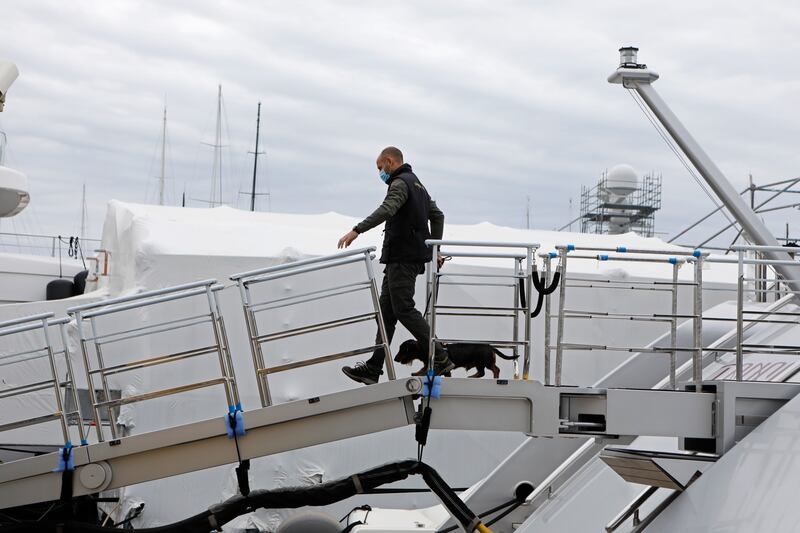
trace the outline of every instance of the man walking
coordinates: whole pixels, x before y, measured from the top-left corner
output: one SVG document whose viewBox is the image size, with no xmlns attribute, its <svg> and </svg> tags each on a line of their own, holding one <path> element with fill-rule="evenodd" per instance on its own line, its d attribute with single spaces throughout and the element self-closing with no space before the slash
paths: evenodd
<svg viewBox="0 0 800 533">
<path fill-rule="evenodd" d="M 432 260 L 432 250 L 424 243 L 428 239 L 442 239 L 445 217 L 412 170 L 411 166 L 403 161 L 403 153 L 396 147 L 386 147 L 377 158 L 376 163 L 380 179 L 389 186 L 387 194 L 382 204 L 370 215 L 339 240 L 338 248 L 348 247 L 359 235 L 385 222 L 385 233 L 380 262 L 386 264 L 380 297 L 380 305 L 389 342 L 393 337 L 398 321 L 414 336 L 421 346 L 429 346 L 430 330 L 427 323 L 415 306 L 414 298 L 416 277 L 425 272 L 425 264 Z M 353 380 L 369 385 L 377 383 L 383 371 L 385 355 L 382 347 L 375 350 L 371 358 L 365 363 L 357 363 L 355 367 L 343 366 L 342 371 Z M 447 373 L 454 368 L 445 350 L 437 344 L 435 348 L 434 371 L 437 375 Z M 382 343 L 379 330 L 375 344 Z M 436 259 L 441 267 L 441 258 Z"/>
</svg>

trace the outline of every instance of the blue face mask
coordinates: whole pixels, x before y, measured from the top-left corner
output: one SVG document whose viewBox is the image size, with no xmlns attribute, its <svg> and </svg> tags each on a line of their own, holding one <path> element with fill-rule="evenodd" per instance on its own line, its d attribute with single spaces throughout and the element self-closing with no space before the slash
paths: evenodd
<svg viewBox="0 0 800 533">
<path fill-rule="evenodd" d="M 380 173 L 379 174 L 380 179 L 385 183 L 389 183 L 388 182 L 390 178 L 390 175 L 383 170 L 381 169 Z"/>
</svg>

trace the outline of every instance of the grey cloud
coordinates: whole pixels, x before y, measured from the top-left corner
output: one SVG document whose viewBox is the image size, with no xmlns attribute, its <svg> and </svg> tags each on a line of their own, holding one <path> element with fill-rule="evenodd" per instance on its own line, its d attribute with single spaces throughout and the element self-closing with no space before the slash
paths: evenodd
<svg viewBox="0 0 800 533">
<path fill-rule="evenodd" d="M 800 128 L 795 102 L 800 76 L 795 62 L 800 46 L 794 37 L 800 10 L 787 0 L 763 6 L 732 5 L 728 2 L 561 2 L 415 1 L 392 4 L 355 0 L 344 2 L 24 2 L 5 12 L 0 28 L 5 38 L 0 54 L 18 62 L 22 73 L 0 122 L 10 137 L 12 164 L 30 175 L 35 203 L 18 221 L 48 232 L 76 224 L 81 183 L 88 182 L 93 234 L 98 234 L 106 200 L 142 201 L 154 189 L 153 162 L 164 95 L 169 106 L 171 201 L 176 202 L 185 185 L 190 198 L 209 197 L 212 152 L 200 143 L 212 141 L 216 85 L 223 83 L 230 138 L 226 138 L 226 196 L 234 202 L 249 184 L 256 101 L 263 101 L 262 182 L 270 184 L 273 210 L 293 212 L 337 211 L 357 215 L 369 213 L 382 192 L 374 170 L 374 153 L 386 144 L 400 144 L 452 221 L 524 225 L 525 195 L 531 195 L 534 225 L 550 229 L 569 220 L 568 199 L 578 200 L 581 185 L 591 185 L 601 171 L 621 161 L 664 174 L 664 209 L 657 217 L 657 230 L 671 232 L 712 206 L 622 89 L 604 82 L 616 64 L 618 45 L 640 44 L 642 59 L 663 74 L 657 88 L 738 188 L 745 185 L 749 171 L 762 181 L 800 175 L 800 157 L 794 149 Z M 769 218 L 776 233 L 795 212 L 786 212 Z"/>
</svg>

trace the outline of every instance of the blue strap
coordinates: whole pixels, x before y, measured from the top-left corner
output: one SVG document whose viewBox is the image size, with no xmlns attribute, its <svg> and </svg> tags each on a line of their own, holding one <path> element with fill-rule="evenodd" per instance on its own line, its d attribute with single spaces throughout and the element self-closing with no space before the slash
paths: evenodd
<svg viewBox="0 0 800 533">
<path fill-rule="evenodd" d="M 423 383 L 423 387 L 422 392 L 423 397 L 429 397 L 436 399 L 440 398 L 440 388 L 442 380 L 442 376 L 432 376 L 433 371 L 429 370 L 428 376 L 426 378 Z M 432 385 L 429 391 L 429 384 L 432 380 Z"/>
<path fill-rule="evenodd" d="M 701 257 L 702 253 L 701 250 L 697 249 L 695 249 L 692 255 L 697 258 Z"/>
<path fill-rule="evenodd" d="M 625 246 L 618 246 L 616 250 L 619 253 L 623 253 L 627 252 L 627 247 Z"/>
<path fill-rule="evenodd" d="M 74 460 L 73 447 L 70 441 L 65 443 L 64 447 L 59 449 L 58 454 L 58 467 L 52 471 L 54 472 L 59 472 L 72 471 L 75 469 Z"/>
<path fill-rule="evenodd" d="M 567 252 L 576 250 L 575 249 L 575 245 L 573 244 L 567 244 L 567 248 L 566 246 Z"/>
<path fill-rule="evenodd" d="M 554 251 L 549 252 L 549 258 L 554 258 L 558 257 L 558 253 Z"/>
<path fill-rule="evenodd" d="M 674 265 L 678 263 L 678 259 L 675 257 L 670 257 L 668 260 L 669 263 Z"/>
<path fill-rule="evenodd" d="M 600 261 L 607 261 L 609 257 L 608 255 L 602 254 L 597 256 Z"/>
<path fill-rule="evenodd" d="M 236 437 L 245 435 L 246 431 L 242 412 L 240 404 L 229 407 L 229 413 L 223 417 L 226 425 L 226 429 L 228 438 L 232 439 Z"/>
</svg>

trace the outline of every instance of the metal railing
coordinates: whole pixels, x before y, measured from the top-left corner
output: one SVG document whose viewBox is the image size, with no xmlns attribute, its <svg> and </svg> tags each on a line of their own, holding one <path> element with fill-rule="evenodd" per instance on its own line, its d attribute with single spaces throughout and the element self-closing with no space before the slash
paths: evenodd
<svg viewBox="0 0 800 533">
<path fill-rule="evenodd" d="M 685 251 L 646 249 L 636 249 L 624 247 L 577 247 L 573 245 L 558 245 L 555 252 L 539 254 L 545 261 L 545 272 L 548 277 L 553 270 L 552 259 L 559 258 L 557 269 L 561 276 L 558 297 L 558 309 L 556 315 L 552 314 L 552 305 L 549 294 L 545 299 L 544 352 L 545 384 L 551 384 L 551 369 L 552 349 L 556 351 L 554 383 L 562 385 L 563 356 L 565 350 L 641 352 L 669 354 L 669 376 L 671 389 L 677 388 L 676 372 L 678 351 L 692 351 L 693 371 L 693 381 L 698 382 L 702 380 L 702 276 L 703 262 L 708 255 L 697 250 Z M 610 346 L 598 344 L 568 343 L 564 341 L 565 326 L 568 319 L 624 320 L 634 322 L 669 323 L 670 347 L 661 347 Z M 666 292 L 670 294 L 671 304 L 669 311 L 661 313 L 613 313 L 602 310 L 575 310 L 566 308 L 568 286 L 574 289 L 605 289 Z M 567 275 L 567 257 L 583 260 L 670 264 L 672 277 L 670 281 L 602 280 Z M 691 347 L 677 347 L 677 328 L 679 319 L 693 320 L 693 342 Z M 689 314 L 678 314 L 679 289 L 682 285 L 691 287 L 693 295 L 693 312 Z M 693 281 L 679 281 L 678 276 L 679 268 L 688 263 L 694 264 Z M 553 318 L 557 320 L 555 345 L 551 344 Z M 571 252 L 593 252 L 589 255 L 579 255 Z"/>
<path fill-rule="evenodd" d="M 113 418 L 113 409 L 119 406 L 222 384 L 229 408 L 241 407 L 229 345 L 216 293 L 224 287 L 214 280 L 209 279 L 71 307 L 66 311 L 75 319 L 88 384 L 88 388 L 98 440 L 104 441 L 100 410 L 107 409 L 112 440 L 118 438 L 116 424 Z M 113 399 L 109 385 L 109 377 L 128 372 L 212 354 L 217 354 L 220 371 L 219 377 L 169 388 Z M 202 326 L 210 323 L 213 340 L 210 345 L 174 352 L 153 355 L 108 366 L 103 353 L 104 348 L 114 344 L 147 336 L 162 334 L 186 328 Z M 189 316 L 175 317 L 169 320 L 108 332 L 101 332 L 98 327 L 98 319 L 141 308 L 160 305 L 191 298 L 201 298 L 208 306 L 208 312 Z M 105 398 L 100 402 L 95 393 L 95 380 L 99 377 Z M 95 366 L 91 361 L 90 352 L 94 353 Z"/>
<path fill-rule="evenodd" d="M 432 365 L 436 341 L 441 343 L 466 342 L 480 344 L 489 344 L 495 347 L 512 349 L 514 358 L 514 378 L 519 380 L 519 347 L 523 348 L 523 359 L 522 378 L 528 380 L 532 352 L 531 337 L 531 317 L 532 277 L 536 272 L 534 253 L 540 245 L 533 243 L 511 243 L 449 240 L 427 240 L 426 244 L 431 247 L 434 260 L 427 266 L 427 300 L 429 304 L 428 320 L 431 334 L 428 350 L 429 364 Z M 439 339 L 436 334 L 437 316 L 464 317 L 469 316 L 512 318 L 512 339 L 480 339 Z M 439 304 L 439 286 L 449 284 L 511 288 L 513 299 L 511 306 L 471 306 Z M 511 273 L 505 274 L 454 273 L 440 271 L 436 266 L 436 260 L 439 254 L 455 258 L 459 257 L 495 259 L 507 259 L 513 261 Z M 496 248 L 511 250 L 496 253 L 480 251 L 474 248 Z M 457 277 L 474 281 L 450 282 L 441 279 Z M 521 316 L 523 320 L 523 337 L 520 341 L 520 320 Z"/>
<path fill-rule="evenodd" d="M 750 324 L 767 322 L 778 323 L 798 323 L 800 317 L 798 313 L 775 311 L 768 315 L 783 317 L 776 320 L 759 316 L 749 318 L 753 315 L 764 315 L 763 309 L 745 309 L 745 292 L 752 292 L 754 302 L 765 302 L 767 293 L 775 293 L 776 297 L 780 295 L 788 295 L 796 297 L 797 293 L 786 286 L 781 289 L 780 284 L 797 280 L 774 279 L 768 276 L 768 267 L 779 265 L 800 265 L 800 262 L 792 260 L 773 260 L 761 258 L 761 252 L 791 252 L 791 249 L 781 246 L 736 245 L 731 248 L 737 255 L 738 272 L 737 276 L 735 372 L 735 381 L 742 381 L 743 377 L 744 353 L 759 353 L 800 355 L 800 345 L 784 345 L 745 343 L 744 332 Z M 753 277 L 746 277 L 745 266 L 752 266 L 754 271 Z M 769 282 L 773 282 L 773 288 L 767 287 Z M 746 257 L 748 252 L 756 257 Z M 748 289 L 748 282 L 752 284 L 752 289 Z"/>
<path fill-rule="evenodd" d="M 60 248 L 68 246 L 69 237 L 39 234 L 8 232 L 0 232 L 0 249 L 13 249 L 20 250 L 33 255 L 43 255 L 53 257 L 58 257 Z M 101 243 L 101 239 L 88 239 L 81 239 L 79 243 L 87 243 L 91 245 L 83 251 L 85 255 Z M 64 260 L 68 260 L 66 248 L 63 252 Z M 80 256 L 75 256 L 71 258 L 75 260 L 80 260 Z M 67 242 L 63 242 L 65 238 Z"/>
<path fill-rule="evenodd" d="M 383 348 L 389 379 L 395 379 L 395 371 L 379 301 L 379 295 L 372 262 L 375 247 L 368 247 L 326 256 L 312 258 L 250 271 L 230 276 L 238 285 L 242 303 L 261 404 L 266 407 L 272 404 L 268 375 L 372 352 Z M 377 342 L 368 346 L 271 367 L 267 365 L 263 347 L 268 342 L 355 324 L 373 320 L 377 323 L 379 333 Z M 361 291 L 369 291 L 373 306 L 371 311 L 343 318 L 316 323 L 296 328 L 263 333 L 259 332 L 258 313 L 350 294 Z M 322 289 L 280 298 L 255 299 L 253 287 L 259 284 L 362 262 L 366 273 L 366 280 L 343 284 L 338 284 Z"/>
<path fill-rule="evenodd" d="M 47 359 L 49 375 L 40 377 L 37 381 L 0 388 L 0 400 L 28 395 L 37 392 L 51 390 L 54 394 L 54 409 L 50 413 L 0 424 L 0 432 L 59 420 L 61 426 L 64 442 L 71 445 L 68 418 L 72 415 L 77 415 L 79 437 L 82 444 L 86 444 L 86 438 L 78 410 L 73 369 L 64 326 L 69 322 L 68 318 L 53 319 L 55 313 L 49 312 L 0 322 L 0 337 L 5 341 L 9 336 L 22 334 L 35 335 L 39 332 L 43 346 L 7 353 L 0 354 L 0 368 L 41 359 Z M 61 337 L 62 348 L 58 350 L 53 346 L 51 328 L 57 328 Z M 66 394 L 71 394 L 75 412 L 65 412 Z M 60 355 L 64 361 L 64 379 L 59 379 L 59 368 L 57 359 Z"/>
</svg>

